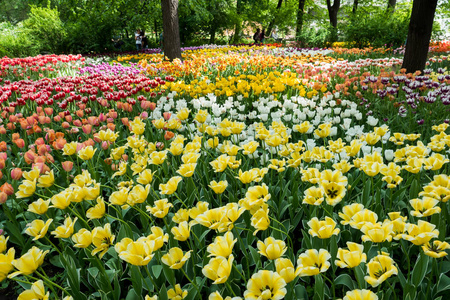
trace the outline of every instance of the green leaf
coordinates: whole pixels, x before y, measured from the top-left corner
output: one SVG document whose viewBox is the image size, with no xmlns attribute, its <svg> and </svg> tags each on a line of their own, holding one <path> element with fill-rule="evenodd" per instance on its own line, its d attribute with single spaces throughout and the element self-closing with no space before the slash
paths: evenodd
<svg viewBox="0 0 450 300">
<path fill-rule="evenodd" d="M 321 274 L 317 274 L 319 275 L 314 275 L 315 280 L 314 289 L 314 300 L 323 300 L 324 298 L 324 283 Z"/>
<path fill-rule="evenodd" d="M 306 300 L 308 299 L 308 297 L 306 289 L 303 285 L 296 285 L 295 288 L 295 299 L 301 300 L 305 299 Z"/>
<path fill-rule="evenodd" d="M 86 296 L 80 292 L 80 269 L 77 269 L 74 261 L 71 256 L 66 255 L 64 259 L 66 263 L 65 268 L 69 285 L 72 295 L 77 299 L 86 299 Z"/>
<path fill-rule="evenodd" d="M 138 295 L 134 289 L 135 288 L 133 288 L 129 290 L 127 296 L 126 295 L 126 300 L 141 300 L 142 298 L 142 297 Z"/>
<path fill-rule="evenodd" d="M 142 287 L 143 289 L 142 277 L 138 266 L 130 265 L 131 277 L 131 281 L 135 291 L 137 294 L 138 295 L 142 295 Z"/>
<path fill-rule="evenodd" d="M 446 276 L 445 274 L 441 274 L 438 281 L 436 294 L 438 294 L 441 292 L 445 291 L 450 290 L 450 277 Z"/>
<path fill-rule="evenodd" d="M 413 270 L 412 277 L 412 284 L 417 288 L 422 282 L 427 272 L 428 266 L 429 257 L 425 254 L 421 253 L 417 259 L 416 263 Z"/>
<path fill-rule="evenodd" d="M 334 284 L 337 285 L 343 285 L 347 287 L 351 290 L 355 289 L 356 287 L 355 283 L 352 279 L 348 274 L 341 274 L 334 280 Z"/>
<path fill-rule="evenodd" d="M 172 286 L 175 286 L 176 284 L 175 276 L 173 270 L 169 268 L 170 267 L 165 264 L 162 264 L 164 274 L 167 279 Z"/>
<path fill-rule="evenodd" d="M 163 268 L 161 265 L 153 265 L 151 269 L 152 269 L 152 272 L 156 279 L 159 278 L 160 275 Z"/>
<path fill-rule="evenodd" d="M 250 249 L 250 253 L 254 264 L 261 266 L 261 256 L 256 250 L 256 249 L 249 245 L 248 248 Z"/>
</svg>

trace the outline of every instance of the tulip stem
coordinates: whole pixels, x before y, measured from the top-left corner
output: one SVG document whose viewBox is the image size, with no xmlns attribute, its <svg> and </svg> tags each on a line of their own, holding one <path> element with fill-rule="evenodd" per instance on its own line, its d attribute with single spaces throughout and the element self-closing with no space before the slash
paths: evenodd
<svg viewBox="0 0 450 300">
<path fill-rule="evenodd" d="M 189 208 L 185 203 L 182 199 L 181 201 L 181 198 L 177 195 L 179 194 L 175 193 L 174 194 L 179 201 L 187 208 L 185 209 L 189 209 Z"/>
<path fill-rule="evenodd" d="M 140 274 L 142 279 L 143 280 L 146 287 L 149 293 L 151 292 L 151 290 L 143 275 L 142 274 L 141 270 L 139 269 Z M 148 268 L 146 266 L 142 266 L 146 269 Z M 154 287 L 155 288 L 156 288 L 155 284 Z"/>
<path fill-rule="evenodd" d="M 44 237 L 55 249 L 60 255 L 61 257 L 62 255 L 62 253 L 54 243 L 52 242 L 51 241 L 47 236 L 44 236 Z"/>
<path fill-rule="evenodd" d="M 395 300 L 397 300 L 397 297 L 395 291 L 393 287 L 390 283 L 389 280 L 386 280 L 386 281 L 388 284 L 391 290 Z"/>
<path fill-rule="evenodd" d="M 192 281 L 186 273 L 182 267 L 181 269 L 184 275 L 188 280 L 196 289 L 200 296 L 200 291 L 198 286 Z"/>
<path fill-rule="evenodd" d="M 156 289 L 158 288 L 151 275 L 149 271 L 147 266 L 143 266 L 147 274 L 147 275 L 154 286 L 155 290 Z"/>
<path fill-rule="evenodd" d="M 329 279 L 324 273 L 321 273 L 321 274 L 331 285 L 333 297 L 334 300 L 336 298 L 335 293 L 335 287 L 334 282 Z"/>
<path fill-rule="evenodd" d="M 237 272 L 238 272 L 241 277 L 245 282 L 246 287 L 247 285 L 247 280 L 243 275 L 238 269 L 234 263 L 232 264 L 234 268 Z"/>
<path fill-rule="evenodd" d="M 19 278 L 13 277 L 11 278 L 9 278 L 18 282 L 20 282 L 25 284 L 29 284 L 32 285 L 32 283 L 28 281 L 17 279 Z"/>
<path fill-rule="evenodd" d="M 59 285 L 48 279 L 48 276 L 46 275 L 44 270 L 40 267 L 40 268 L 43 272 L 45 275 L 45 276 L 40 273 L 36 270 L 36 272 L 43 280 L 47 282 L 51 285 L 50 287 L 55 294 L 57 294 L 56 293 L 51 286 L 57 287 L 58 288 L 64 292 L 66 294 L 70 296 L 66 289 L 65 289 Z M 30 276 L 31 278 L 36 279 L 34 278 Z"/>
<path fill-rule="evenodd" d="M 231 287 L 228 281 L 225 282 L 228 289 L 232 294 L 235 298 L 236 296 L 236 295 L 234 291 Z"/>
<path fill-rule="evenodd" d="M 89 230 L 92 231 L 92 230 L 87 221 L 82 218 L 76 211 L 69 206 L 68 205 L 69 210 L 73 213 L 82 221 L 83 221 Z"/>
</svg>

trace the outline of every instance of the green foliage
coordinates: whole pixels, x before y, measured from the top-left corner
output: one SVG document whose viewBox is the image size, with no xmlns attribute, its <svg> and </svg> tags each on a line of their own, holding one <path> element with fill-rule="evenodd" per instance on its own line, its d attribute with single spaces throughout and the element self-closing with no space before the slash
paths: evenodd
<svg viewBox="0 0 450 300">
<path fill-rule="evenodd" d="M 66 35 L 66 33 L 62 22 L 59 17 L 59 13 L 57 9 L 45 8 L 43 7 L 31 6 L 31 10 L 28 18 L 23 23 L 24 27 L 27 28 L 34 41 L 40 46 L 41 51 L 58 52 L 62 44 L 63 39 Z"/>
<path fill-rule="evenodd" d="M 298 41 L 298 47 L 323 47 L 327 46 L 330 40 L 331 40 L 332 30 L 331 26 L 327 25 L 329 26 L 323 27 L 314 28 L 314 26 L 303 26 L 302 32 Z"/>
<path fill-rule="evenodd" d="M 385 45 L 390 46 L 397 47 L 404 44 L 407 36 L 409 21 L 409 15 L 397 10 L 394 14 L 387 13 L 383 11 L 376 12 L 368 15 L 365 11 L 361 10 L 347 23 L 347 26 L 343 26 L 343 35 L 345 41 L 354 41 L 357 47 L 362 47 L 369 46 L 380 47 Z"/>
<path fill-rule="evenodd" d="M 0 25 L 0 57 L 6 56 L 11 57 L 19 57 L 36 55 L 39 53 L 40 47 L 33 40 L 32 35 L 29 30 L 20 23 L 13 25 L 8 22 L 2 22 Z"/>
</svg>

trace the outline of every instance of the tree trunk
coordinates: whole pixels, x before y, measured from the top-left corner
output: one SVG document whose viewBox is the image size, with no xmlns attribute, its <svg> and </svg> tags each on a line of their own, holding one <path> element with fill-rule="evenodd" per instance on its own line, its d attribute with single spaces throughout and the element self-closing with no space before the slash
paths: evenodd
<svg viewBox="0 0 450 300">
<path fill-rule="evenodd" d="M 177 58 L 181 59 L 181 51 L 180 42 L 178 14 L 178 0 L 161 0 L 161 4 L 163 21 L 163 35 L 164 53 L 171 61 Z"/>
<path fill-rule="evenodd" d="M 298 0 L 299 5 L 298 8 L 297 15 L 296 34 L 296 39 L 298 40 L 300 37 L 302 30 L 303 23 L 304 9 L 305 4 L 306 0 Z"/>
<path fill-rule="evenodd" d="M 390 11 L 394 12 L 397 0 L 388 0 L 387 11 Z"/>
<path fill-rule="evenodd" d="M 355 14 L 356 14 L 356 13 L 358 6 L 358 0 L 354 0 L 353 4 L 352 13 Z"/>
<path fill-rule="evenodd" d="M 234 35 L 232 41 L 233 44 L 238 44 L 239 42 L 240 33 L 242 28 L 242 22 L 239 17 L 238 21 L 235 26 L 235 30 Z M 243 0 L 237 0 L 237 4 L 236 9 L 237 15 L 240 15 L 241 13 L 241 1 Z"/>
<path fill-rule="evenodd" d="M 340 0 L 334 0 L 334 2 L 332 6 L 331 4 L 331 0 L 327 0 L 327 5 L 329 16 L 330 24 L 335 28 L 337 28 L 337 16 L 340 6 Z"/>
<path fill-rule="evenodd" d="M 277 13 L 276 11 L 275 15 L 272 20 L 269 24 L 268 29 L 266 31 L 266 36 L 269 37 L 270 37 L 272 31 L 276 20 L 278 11 L 281 7 L 283 2 L 283 0 L 278 0 L 277 7 L 276 6 Z"/>
<path fill-rule="evenodd" d="M 408 33 L 404 58 L 402 68 L 406 68 L 407 72 L 413 72 L 417 70 L 422 71 L 425 67 L 432 30 L 433 22 L 438 0 L 414 0 L 411 15 Z"/>
<path fill-rule="evenodd" d="M 210 31 L 210 39 L 209 43 L 212 44 L 214 44 L 215 40 L 216 30 L 216 26 L 214 25 L 212 25 Z"/>
</svg>

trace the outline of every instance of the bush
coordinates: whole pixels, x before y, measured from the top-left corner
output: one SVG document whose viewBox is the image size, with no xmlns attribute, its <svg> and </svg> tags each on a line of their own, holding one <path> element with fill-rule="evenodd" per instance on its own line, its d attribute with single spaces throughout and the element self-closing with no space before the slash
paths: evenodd
<svg viewBox="0 0 450 300">
<path fill-rule="evenodd" d="M 26 28 L 20 23 L 13 25 L 8 22 L 2 22 L 0 25 L 0 57 L 6 56 L 11 57 L 16 57 L 33 56 L 38 54 L 40 50 L 40 46 L 34 42 L 30 31 Z"/>
<path fill-rule="evenodd" d="M 324 27 L 314 28 L 314 26 L 303 26 L 303 29 L 298 40 L 299 44 L 298 47 L 324 47 L 328 45 L 333 39 L 333 30 L 330 26 Z"/>
<path fill-rule="evenodd" d="M 407 14 L 397 13 L 391 14 L 383 11 L 375 14 L 369 14 L 361 12 L 351 19 L 347 26 L 343 26 L 344 30 L 343 32 L 346 41 L 354 41 L 357 47 L 364 47 L 368 46 L 379 47 L 386 45 L 392 47 L 397 47 L 404 44 L 407 36 L 409 21 Z"/>
<path fill-rule="evenodd" d="M 32 6 L 31 7 L 31 11 L 28 19 L 24 20 L 23 23 L 24 27 L 27 28 L 34 41 L 39 44 L 41 51 L 46 51 L 54 53 L 59 51 L 62 45 L 63 39 L 66 35 L 66 33 L 62 22 L 60 19 L 58 10 L 54 9 Z"/>
</svg>

